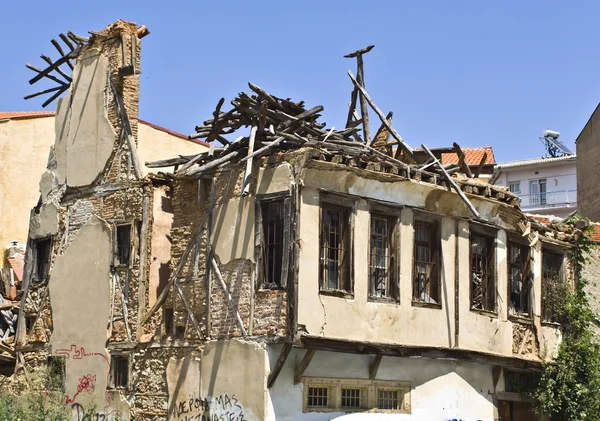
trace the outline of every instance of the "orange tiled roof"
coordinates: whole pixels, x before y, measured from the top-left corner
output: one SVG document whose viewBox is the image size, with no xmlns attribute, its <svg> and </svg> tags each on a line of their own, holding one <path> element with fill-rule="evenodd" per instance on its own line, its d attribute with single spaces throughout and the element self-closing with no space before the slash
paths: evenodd
<svg viewBox="0 0 600 421">
<path fill-rule="evenodd" d="M 478 165 L 483 157 L 484 153 L 487 153 L 485 164 L 493 165 L 496 163 L 492 148 L 491 146 L 482 146 L 484 147 L 471 148 L 465 147 L 461 148 L 465 155 L 465 160 L 467 165 L 474 166 Z M 443 164 L 458 163 L 459 160 L 456 152 L 442 152 L 441 157 L 441 163 Z"/>
<path fill-rule="evenodd" d="M 7 119 L 17 119 L 32 118 L 47 117 L 54 116 L 55 113 L 51 111 L 27 111 L 23 112 L 0 112 L 0 120 Z"/>
<path fill-rule="evenodd" d="M 17 279 L 17 280 L 21 281 L 23 277 L 24 259 L 22 255 L 15 254 L 14 256 L 10 257 L 7 258 L 8 262 L 13 270 Z"/>
</svg>

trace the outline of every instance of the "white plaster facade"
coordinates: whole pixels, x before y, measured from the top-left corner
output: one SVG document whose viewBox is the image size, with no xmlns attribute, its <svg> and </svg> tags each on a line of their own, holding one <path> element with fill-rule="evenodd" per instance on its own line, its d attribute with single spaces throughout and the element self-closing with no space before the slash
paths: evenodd
<svg viewBox="0 0 600 421">
<path fill-rule="evenodd" d="M 499 172 L 494 184 L 508 187 L 521 198 L 521 208 L 524 212 L 542 215 L 553 215 L 562 219 L 572 212 L 577 209 L 577 159 L 575 154 L 553 158 L 540 158 L 509 162 L 498 164 L 495 170 Z"/>
</svg>

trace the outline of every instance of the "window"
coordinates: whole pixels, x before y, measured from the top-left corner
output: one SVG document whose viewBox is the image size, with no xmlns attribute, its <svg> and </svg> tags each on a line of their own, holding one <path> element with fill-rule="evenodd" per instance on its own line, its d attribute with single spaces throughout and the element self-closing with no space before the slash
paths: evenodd
<svg viewBox="0 0 600 421">
<path fill-rule="evenodd" d="M 288 192 L 257 196 L 255 211 L 255 256 L 257 263 L 257 283 L 259 287 L 276 289 L 286 287 L 288 279 L 290 260 L 293 253 L 292 231 L 293 223 L 291 216 L 291 198 Z"/>
<path fill-rule="evenodd" d="M 116 225 L 116 237 L 115 260 L 115 265 L 130 265 L 131 245 L 131 224 L 126 224 L 124 225 Z"/>
<path fill-rule="evenodd" d="M 46 282 L 48 279 L 51 259 L 52 245 L 51 237 L 42 239 L 35 240 L 33 245 L 34 249 L 34 262 L 33 277 L 35 282 Z"/>
<path fill-rule="evenodd" d="M 129 364 L 129 357 L 122 355 L 112 355 L 111 358 L 111 365 L 110 388 L 127 388 L 128 384 Z"/>
<path fill-rule="evenodd" d="M 496 290 L 495 267 L 495 237 L 479 233 L 472 229 L 470 237 L 470 252 L 471 308 L 477 310 L 482 310 L 496 312 Z"/>
<path fill-rule="evenodd" d="M 329 407 L 331 397 L 329 387 L 323 386 L 308 386 L 308 397 L 307 406 L 313 408 L 325 408 Z"/>
<path fill-rule="evenodd" d="M 66 361 L 64 356 L 58 356 L 54 355 L 47 358 L 47 361 L 49 373 L 49 386 L 50 390 L 65 392 L 66 369 Z"/>
<path fill-rule="evenodd" d="M 553 252 L 543 249 L 542 252 L 542 320 L 549 322 L 557 322 L 556 313 L 558 307 L 563 293 L 564 284 L 563 277 L 563 262 L 564 258 L 563 254 Z"/>
<path fill-rule="evenodd" d="M 371 213 L 370 237 L 369 266 L 369 293 L 370 297 L 399 299 L 398 277 L 397 276 L 398 271 L 397 234 L 397 218 L 381 213 Z"/>
<path fill-rule="evenodd" d="M 406 382 L 370 380 L 358 379 L 340 379 L 305 377 L 301 379 L 304 385 L 304 412 L 358 412 L 362 411 L 377 412 L 397 412 L 410 413 L 410 383 Z"/>
<path fill-rule="evenodd" d="M 512 193 L 519 194 L 520 192 L 520 182 L 512 182 L 510 183 L 509 184 L 509 191 Z"/>
<path fill-rule="evenodd" d="M 530 183 L 530 195 L 531 205 L 534 206 L 546 205 L 546 179 L 541 179 L 537 180 L 532 180 Z"/>
<path fill-rule="evenodd" d="M 440 284 L 439 253 L 440 245 L 438 223 L 415 220 L 414 225 L 413 283 L 413 302 L 418 302 L 432 304 L 440 304 Z"/>
<path fill-rule="evenodd" d="M 509 309 L 510 314 L 525 316 L 530 316 L 530 293 L 532 277 L 531 274 L 531 259 L 528 246 L 509 242 L 508 247 L 508 275 L 510 292 Z"/>
<path fill-rule="evenodd" d="M 320 258 L 321 262 L 320 275 L 320 286 L 322 290 L 351 292 L 351 248 L 351 231 L 350 222 L 351 208 L 323 202 L 321 210 Z"/>
<path fill-rule="evenodd" d="M 164 308 L 163 311 L 163 322 L 164 334 L 169 336 L 173 335 L 174 319 L 174 312 L 173 308 Z"/>
</svg>

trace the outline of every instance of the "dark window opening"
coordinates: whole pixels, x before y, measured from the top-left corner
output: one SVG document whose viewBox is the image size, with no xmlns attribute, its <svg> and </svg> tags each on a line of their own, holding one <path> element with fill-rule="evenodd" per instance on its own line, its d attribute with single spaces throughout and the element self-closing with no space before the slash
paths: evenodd
<svg viewBox="0 0 600 421">
<path fill-rule="evenodd" d="M 539 375 L 535 373 L 529 372 L 525 372 L 506 370 L 505 368 L 504 372 L 505 386 L 505 391 L 515 393 L 521 393 L 529 391 L 536 385 Z"/>
<path fill-rule="evenodd" d="M 171 335 L 173 334 L 173 330 L 174 312 L 172 308 L 165 308 L 163 311 L 163 321 L 164 331 L 165 335 Z"/>
<path fill-rule="evenodd" d="M 284 248 L 284 200 L 270 201 L 261 204 L 264 239 L 264 256 L 265 262 L 264 264 L 265 276 L 264 280 L 266 284 L 281 286 L 282 264 Z"/>
<path fill-rule="evenodd" d="M 66 369 L 66 362 L 64 356 L 49 356 L 47 359 L 49 379 L 49 386 L 50 390 L 65 392 Z"/>
<path fill-rule="evenodd" d="M 530 316 L 530 305 L 531 275 L 531 260 L 528 246 L 511 243 L 509 243 L 508 250 L 508 272 L 510 292 L 509 309 L 510 313 L 515 315 L 526 316 Z"/>
<path fill-rule="evenodd" d="M 26 332 L 30 332 L 34 325 L 35 319 L 36 321 L 36 316 L 34 315 L 26 315 L 25 318 L 25 326 Z"/>
<path fill-rule="evenodd" d="M 564 293 L 563 270 L 563 264 L 564 256 L 558 253 L 554 253 L 543 250 L 542 255 L 542 321 L 557 322 L 557 311 Z"/>
<path fill-rule="evenodd" d="M 359 409 L 364 406 L 362 402 L 363 397 L 360 388 L 341 388 L 341 408 L 348 409 Z"/>
<path fill-rule="evenodd" d="M 398 390 L 396 389 L 389 389 L 379 388 L 377 396 L 377 409 L 393 410 L 397 410 L 401 409 L 402 399 Z"/>
<path fill-rule="evenodd" d="M 369 274 L 370 296 L 375 297 L 379 297 L 398 298 L 397 274 L 396 273 L 397 258 L 396 245 L 394 240 L 396 219 L 388 216 L 379 214 L 371 214 L 370 241 L 370 260 Z"/>
<path fill-rule="evenodd" d="M 175 328 L 175 338 L 178 339 L 184 339 L 185 337 L 186 326 L 178 325 Z"/>
<path fill-rule="evenodd" d="M 320 271 L 320 285 L 322 290 L 341 290 L 346 292 L 350 292 L 350 258 L 351 254 L 350 245 L 350 218 L 351 210 L 345 207 L 328 204 L 323 204 L 322 211 L 320 249 L 321 270 Z"/>
<path fill-rule="evenodd" d="M 440 282 L 439 255 L 438 224 L 419 221 L 415 221 L 414 226 L 413 285 L 413 301 L 434 304 L 441 304 L 440 297 Z"/>
<path fill-rule="evenodd" d="M 48 280 L 51 259 L 52 243 L 51 238 L 47 238 L 43 239 L 35 240 L 34 245 L 34 280 L 37 282 L 44 282 Z"/>
<path fill-rule="evenodd" d="M 113 355 L 111 358 L 111 367 L 110 388 L 127 388 L 128 383 L 129 365 L 129 359 L 127 356 L 117 355 Z"/>
<path fill-rule="evenodd" d="M 118 225 L 116 228 L 116 254 L 115 256 L 117 265 L 129 265 L 130 261 L 131 243 L 131 227 L 130 223 L 125 225 Z"/>
<path fill-rule="evenodd" d="M 308 388 L 307 405 L 309 407 L 329 407 L 329 389 L 326 387 L 312 387 L 312 386 Z"/>
<path fill-rule="evenodd" d="M 495 312 L 496 306 L 495 252 L 495 238 L 475 233 L 472 233 L 470 237 L 470 268 L 471 290 L 471 309 L 490 311 Z"/>
</svg>

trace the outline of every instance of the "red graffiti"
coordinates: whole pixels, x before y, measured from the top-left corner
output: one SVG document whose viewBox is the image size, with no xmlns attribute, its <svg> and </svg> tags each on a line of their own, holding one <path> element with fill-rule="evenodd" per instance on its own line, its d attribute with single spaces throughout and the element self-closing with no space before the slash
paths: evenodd
<svg viewBox="0 0 600 421">
<path fill-rule="evenodd" d="M 96 376 L 91 374 L 87 374 L 80 378 L 76 394 L 70 399 L 67 395 L 65 398 L 65 403 L 68 404 L 73 403 L 78 395 L 83 392 L 91 393 L 95 390 Z"/>
<path fill-rule="evenodd" d="M 107 356 L 102 353 L 92 352 L 94 353 L 87 353 L 83 347 L 77 348 L 77 345 L 71 344 L 70 349 L 63 348 L 56 350 L 56 355 L 64 355 L 67 360 L 71 357 L 71 353 L 73 353 L 72 359 L 81 359 L 85 357 L 94 356 L 99 356 L 105 359 L 106 363 L 110 366 Z"/>
</svg>

